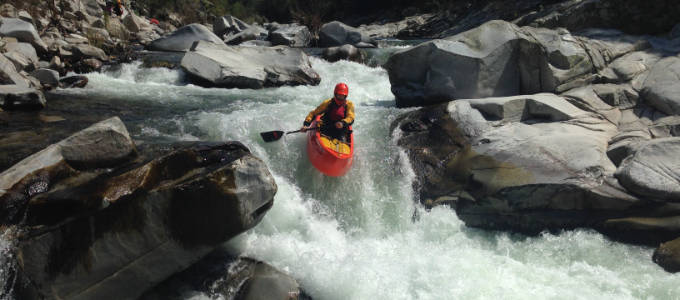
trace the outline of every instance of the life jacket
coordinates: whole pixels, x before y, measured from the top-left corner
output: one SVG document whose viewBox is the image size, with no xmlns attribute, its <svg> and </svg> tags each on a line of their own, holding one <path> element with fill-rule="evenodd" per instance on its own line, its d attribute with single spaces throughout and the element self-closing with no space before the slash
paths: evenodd
<svg viewBox="0 0 680 300">
<path fill-rule="evenodd" d="M 346 117 L 346 102 L 345 104 L 341 106 L 336 103 L 335 99 L 332 99 L 332 100 L 325 113 L 324 114 L 324 118 L 326 118 L 334 122 L 340 121 Z"/>
</svg>

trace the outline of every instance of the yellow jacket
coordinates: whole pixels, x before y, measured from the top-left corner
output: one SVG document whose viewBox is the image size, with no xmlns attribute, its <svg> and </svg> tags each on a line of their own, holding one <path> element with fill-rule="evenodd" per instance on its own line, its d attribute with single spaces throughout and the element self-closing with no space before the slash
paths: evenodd
<svg viewBox="0 0 680 300">
<path fill-rule="evenodd" d="M 331 101 L 335 101 L 331 98 L 324 101 L 315 109 L 308 114 L 305 120 L 306 123 L 312 122 L 315 116 L 321 114 L 325 113 L 328 107 L 331 103 Z M 353 103 L 349 100 L 346 100 L 345 118 L 339 120 L 343 122 L 347 125 L 351 125 L 354 121 L 355 116 Z"/>
</svg>

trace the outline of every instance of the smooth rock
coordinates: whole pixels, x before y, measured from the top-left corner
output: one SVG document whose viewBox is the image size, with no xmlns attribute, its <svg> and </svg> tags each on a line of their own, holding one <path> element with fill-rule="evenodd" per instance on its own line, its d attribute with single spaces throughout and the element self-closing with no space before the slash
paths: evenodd
<svg viewBox="0 0 680 300">
<path fill-rule="evenodd" d="M 231 88 L 258 88 L 287 85 L 300 85 L 304 84 L 315 85 L 320 82 L 320 77 L 311 67 L 308 57 L 302 50 L 284 47 L 276 47 L 270 48 L 230 46 L 215 44 L 199 40 L 190 51 L 186 53 L 181 62 L 181 67 L 199 83 L 212 86 Z"/>
<path fill-rule="evenodd" d="M 12 84 L 27 88 L 30 86 L 30 82 L 27 80 L 17 72 L 15 64 L 13 62 L 3 55 L 0 55 L 0 83 L 12 85 Z"/>
<path fill-rule="evenodd" d="M 224 43 L 231 45 L 237 45 L 243 42 L 253 40 L 263 40 L 267 39 L 268 32 L 264 28 L 254 25 L 253 25 L 236 34 L 224 36 Z"/>
<path fill-rule="evenodd" d="M 3 110 L 38 110 L 44 108 L 46 105 L 46 100 L 42 92 L 33 88 L 30 88 L 17 85 L 0 85 L 0 100 L 2 104 L 0 106 Z"/>
<path fill-rule="evenodd" d="M 311 34 L 309 30 L 306 26 L 294 24 L 290 25 L 282 26 L 274 30 L 269 33 L 269 38 L 273 45 L 283 45 L 293 47 L 309 47 L 312 38 Z"/>
<path fill-rule="evenodd" d="M 648 141 L 637 147 L 635 153 L 624 160 L 623 161 L 616 172 L 616 176 L 621 184 L 628 190 L 640 196 L 648 199 L 657 201 L 680 202 L 680 158 L 677 154 L 680 149 L 680 137 L 672 137 L 670 138 L 661 138 Z"/>
<path fill-rule="evenodd" d="M 675 273 L 680 272 L 680 238 L 661 244 L 655 251 L 653 255 L 653 261 L 659 265 L 663 268 L 668 272 Z"/>
<path fill-rule="evenodd" d="M 2 18 L 0 21 L 1 22 L 0 29 L 0 36 L 4 36 L 13 37 L 17 38 L 19 41 L 29 43 L 35 47 L 35 49 L 43 53 L 47 52 L 47 45 L 42 41 L 35 28 L 31 23 L 15 18 Z"/>
<path fill-rule="evenodd" d="M 43 85 L 48 84 L 54 87 L 58 86 L 59 80 L 59 74 L 57 71 L 49 69 L 39 69 L 32 72 L 31 75 L 32 76 L 38 79 Z"/>
<path fill-rule="evenodd" d="M 680 57 L 668 57 L 658 61 L 652 68 L 650 74 L 647 76 L 642 89 L 641 94 L 646 103 L 664 113 L 670 115 L 680 115 Z"/>
<path fill-rule="evenodd" d="M 108 55 L 101 49 L 90 45 L 84 44 L 73 45 L 70 49 L 73 53 L 75 59 L 95 58 L 102 61 L 108 61 L 109 59 Z"/>
<path fill-rule="evenodd" d="M 345 44 L 349 44 L 353 45 L 362 42 L 373 44 L 376 43 L 370 38 L 362 33 L 359 29 L 349 26 L 338 21 L 335 21 L 322 25 L 319 31 L 319 46 L 324 47 L 328 47 L 341 46 Z"/>
<path fill-rule="evenodd" d="M 224 44 L 224 42 L 217 36 L 204 26 L 199 24 L 191 24 L 181 28 L 167 36 L 154 41 L 146 47 L 150 50 L 157 51 L 188 51 L 196 41 L 206 41 L 218 44 Z"/>
<path fill-rule="evenodd" d="M 20 43 L 10 43 L 6 44 L 5 48 L 7 53 L 16 52 L 20 53 L 23 57 L 27 58 L 31 66 L 36 66 L 40 59 L 39 58 L 34 47 L 31 44 L 19 42 Z M 27 70 L 30 71 L 32 70 Z"/>
</svg>

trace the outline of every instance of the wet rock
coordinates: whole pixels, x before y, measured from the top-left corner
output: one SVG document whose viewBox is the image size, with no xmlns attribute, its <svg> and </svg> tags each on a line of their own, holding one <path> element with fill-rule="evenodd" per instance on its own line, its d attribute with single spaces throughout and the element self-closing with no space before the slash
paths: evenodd
<svg viewBox="0 0 680 300">
<path fill-rule="evenodd" d="M 338 47 L 330 47 L 325 49 L 322 53 L 322 57 L 326 60 L 331 62 L 335 62 L 341 60 L 348 60 L 356 62 L 363 63 L 365 58 L 362 52 L 355 47 L 351 45 L 345 45 Z"/>
<path fill-rule="evenodd" d="M 265 263 L 245 257 L 235 257 L 222 247 L 207 256 L 186 270 L 173 276 L 139 298 L 140 300 L 173 299 L 182 298 L 181 294 L 189 292 L 203 293 L 226 299 L 311 299 L 302 289 L 295 279 Z"/>
<path fill-rule="evenodd" d="M 127 299 L 136 298 L 148 289 L 200 259 L 228 239 L 256 225 L 271 206 L 277 187 L 263 162 L 252 156 L 242 144 L 233 142 L 187 145 L 142 164 L 136 161 L 113 172 L 101 174 L 92 180 L 87 180 L 83 172 L 69 179 L 68 185 L 58 183 L 32 198 L 27 213 L 27 230 L 18 249 L 18 255 L 25 258 L 19 266 L 25 288 L 47 298 Z"/>
<path fill-rule="evenodd" d="M 648 217 L 631 217 L 612 219 L 607 220 L 600 225 L 596 226 L 599 231 L 618 241 L 654 246 L 658 246 L 661 243 L 677 238 L 680 234 L 680 215 L 678 210 L 680 206 L 676 205 L 672 206 L 670 205 L 657 210 L 661 211 L 665 209 L 665 213 L 671 212 L 670 216 Z M 648 209 L 643 209 L 640 214 L 646 214 Z"/>
<path fill-rule="evenodd" d="M 47 53 L 47 45 L 42 41 L 35 28 L 31 23 L 15 18 L 2 18 L 0 28 L 0 36 L 4 36 L 17 38 L 19 41 L 29 43 L 35 47 L 35 49 L 43 53 Z"/>
<path fill-rule="evenodd" d="M 374 45 L 375 43 L 373 40 L 364 34 L 358 29 L 344 24 L 338 21 L 333 21 L 325 24 L 320 28 L 319 35 L 319 45 L 322 47 L 328 47 L 341 46 L 346 44 L 355 45 L 362 42 Z"/>
<path fill-rule="evenodd" d="M 59 86 L 62 88 L 82 88 L 86 86 L 88 82 L 88 80 L 86 76 L 78 75 L 73 75 L 75 76 L 70 76 L 62 78 L 59 81 Z"/>
<path fill-rule="evenodd" d="M 592 226 L 616 215 L 624 216 L 643 203 L 620 186 L 613 175 L 616 168 L 606 155 L 608 143 L 617 132 L 617 127 L 597 113 L 579 109 L 564 98 L 551 93 L 510 97 L 456 100 L 442 105 L 429 106 L 401 117 L 392 125 L 401 129 L 399 145 L 406 149 L 417 175 L 421 202 L 428 206 L 438 203 L 447 203 L 456 209 L 458 215 L 468 226 L 517 231 L 534 234 L 544 230 L 553 230 Z"/>
<path fill-rule="evenodd" d="M 202 25 L 198 24 L 190 24 L 179 29 L 168 36 L 156 40 L 147 46 L 148 50 L 159 51 L 187 51 L 191 48 L 193 43 L 197 41 L 206 41 L 218 44 L 224 44 L 220 38 L 212 33 L 209 29 Z"/>
<path fill-rule="evenodd" d="M 17 85 L 0 85 L 0 107 L 4 110 L 36 110 L 43 109 L 46 105 L 46 100 L 42 92 L 33 88 L 25 87 Z"/>
<path fill-rule="evenodd" d="M 663 268 L 668 272 L 675 273 L 680 272 L 680 238 L 661 244 L 655 251 L 653 255 L 653 261 L 659 265 Z"/>
<path fill-rule="evenodd" d="M 230 15 L 227 15 L 222 17 L 216 18 L 213 23 L 213 31 L 217 36 L 221 36 L 239 33 L 251 26 L 241 20 Z"/>
<path fill-rule="evenodd" d="M 309 47 L 312 37 L 309 29 L 305 26 L 294 24 L 291 25 L 281 26 L 275 30 L 271 31 L 269 34 L 269 38 L 273 45 L 283 45 L 293 47 Z"/>
<path fill-rule="evenodd" d="M 53 87 L 58 86 L 59 78 L 60 77 L 58 72 L 54 70 L 48 69 L 39 69 L 32 72 L 31 75 L 32 76 L 38 79 L 43 85 L 47 84 Z"/>
<path fill-rule="evenodd" d="M 621 164 L 616 173 L 616 176 L 623 186 L 628 190 L 643 197 L 660 201 L 680 202 L 680 158 L 677 154 L 680 149 L 680 138 L 676 137 L 669 138 L 661 138 L 648 141 L 638 147 L 633 155 L 625 159 Z"/>
<path fill-rule="evenodd" d="M 181 62 L 181 66 L 192 78 L 196 83 L 213 86 L 232 88 L 258 88 L 288 85 L 299 85 L 306 84 L 315 85 L 320 82 L 320 77 L 312 68 L 307 56 L 302 50 L 283 47 L 266 48 L 256 47 L 246 47 L 219 45 L 208 42 L 198 41 L 191 51 L 186 53 Z"/>
<path fill-rule="evenodd" d="M 680 58 L 676 57 L 668 57 L 658 61 L 651 70 L 650 74 L 646 77 L 641 94 L 645 101 L 651 106 L 669 115 L 680 115 Z"/>
</svg>

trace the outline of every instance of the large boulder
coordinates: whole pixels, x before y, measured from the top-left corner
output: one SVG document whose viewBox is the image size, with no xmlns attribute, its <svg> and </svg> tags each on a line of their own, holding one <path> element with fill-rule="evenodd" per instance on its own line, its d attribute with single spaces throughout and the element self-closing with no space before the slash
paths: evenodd
<svg viewBox="0 0 680 300">
<path fill-rule="evenodd" d="M 230 46 L 214 44 L 209 42 L 198 41 L 190 52 L 186 53 L 181 62 L 181 66 L 197 83 L 212 86 L 231 88 L 253 88 L 253 89 L 286 85 L 317 85 L 320 81 L 320 77 L 311 67 L 308 57 L 302 50 L 285 47 L 266 48 Z"/>
<path fill-rule="evenodd" d="M 680 238 L 661 244 L 655 251 L 653 255 L 653 261 L 659 265 L 667 271 L 673 273 L 680 272 Z"/>
<path fill-rule="evenodd" d="M 54 70 L 48 69 L 39 69 L 32 72 L 31 75 L 32 76 L 38 79 L 43 85 L 47 84 L 53 87 L 57 87 L 59 83 L 59 79 L 60 77 L 58 72 Z"/>
<path fill-rule="evenodd" d="M 160 51 L 175 51 L 179 52 L 188 51 L 196 41 L 205 41 L 220 44 L 224 44 L 222 40 L 203 25 L 199 24 L 190 24 L 179 29 L 167 36 L 156 40 L 150 43 L 147 47 L 149 50 Z"/>
<path fill-rule="evenodd" d="M 32 45 L 28 43 L 19 42 L 17 43 L 7 43 L 5 46 L 5 50 L 9 53 L 13 52 L 17 52 L 24 56 L 28 61 L 31 65 L 36 66 L 40 60 L 35 49 Z"/>
<path fill-rule="evenodd" d="M 359 47 L 372 47 L 376 43 L 373 40 L 356 28 L 349 26 L 338 21 L 335 21 L 322 25 L 319 31 L 319 46 L 324 47 L 328 47 L 341 46 L 345 44 L 350 44 Z"/>
<path fill-rule="evenodd" d="M 303 25 L 291 24 L 293 25 L 287 25 L 281 26 L 274 30 L 269 33 L 269 38 L 273 45 L 283 45 L 293 47 L 309 47 L 312 37 L 311 33 L 307 27 Z"/>
<path fill-rule="evenodd" d="M 554 30 L 525 27 L 521 28 L 503 21 L 490 21 L 475 29 L 447 38 L 428 42 L 394 53 L 385 65 L 398 106 L 410 106 L 432 104 L 454 99 L 507 96 L 545 92 L 559 93 L 594 81 L 597 70 L 605 67 L 612 60 L 626 53 L 642 47 L 627 38 L 614 39 L 610 42 L 591 42 L 586 38 L 576 38 L 564 29 Z"/>
<path fill-rule="evenodd" d="M 618 178 L 622 185 L 632 192 L 643 197 L 659 201 L 680 202 L 680 156 L 678 156 L 680 149 L 680 137 L 672 137 L 649 140 L 638 146 L 632 155 L 623 160 L 616 173 L 616 177 Z"/>
<path fill-rule="evenodd" d="M 108 55 L 101 49 L 97 47 L 91 45 L 85 44 L 75 44 L 67 49 L 72 52 L 74 60 L 80 60 L 90 58 L 95 58 L 102 61 L 108 61 L 109 59 Z"/>
<path fill-rule="evenodd" d="M 401 130 L 399 144 L 407 150 L 419 182 L 421 202 L 428 206 L 446 204 L 455 208 L 460 218 L 469 226 L 505 230 L 509 229 L 530 233 L 579 227 L 592 227 L 615 216 L 623 216 L 633 211 L 645 202 L 625 191 L 612 175 L 616 168 L 606 155 L 609 140 L 618 132 L 616 126 L 599 114 L 582 110 L 562 97 L 550 94 L 477 99 L 462 99 L 408 113 L 395 123 Z"/>
<path fill-rule="evenodd" d="M 0 85 L 0 107 L 4 110 L 36 110 L 43 109 L 46 105 L 46 100 L 42 92 L 36 89 L 19 85 Z"/>
<path fill-rule="evenodd" d="M 13 257 L 22 257 L 17 263 L 18 279 L 14 290 L 19 298 L 66 298 L 97 299 L 131 299 L 194 262 L 228 239 L 256 225 L 271 206 L 276 189 L 274 181 L 263 162 L 250 154 L 242 144 L 234 142 L 173 145 L 142 149 L 135 158 L 135 147 L 120 120 L 116 118 L 95 125 L 24 160 L 0 175 L 4 224 L 20 223 L 21 230 Z"/>
<path fill-rule="evenodd" d="M 42 53 L 47 53 L 47 46 L 41 39 L 33 24 L 30 23 L 17 18 L 0 18 L 0 36 L 4 36 L 17 38 L 19 41 L 29 43 Z"/>
<path fill-rule="evenodd" d="M 17 72 L 15 64 L 9 59 L 5 55 L 0 55 L 0 84 L 13 85 L 17 85 L 21 87 L 30 87 L 30 82 L 23 76 Z"/>
<path fill-rule="evenodd" d="M 670 115 L 680 115 L 680 57 L 669 57 L 660 60 L 653 66 L 649 75 L 647 76 L 642 89 L 642 95 L 646 102 L 660 111 Z"/>
</svg>

